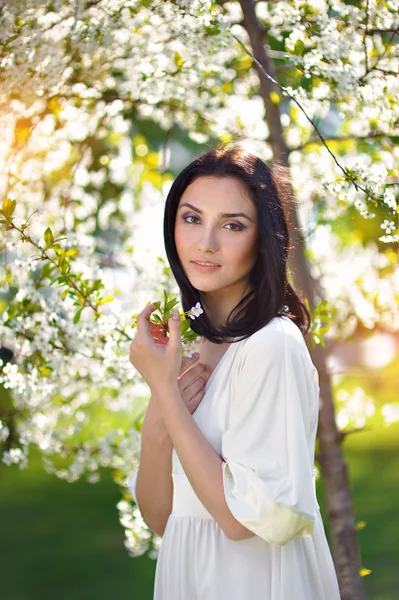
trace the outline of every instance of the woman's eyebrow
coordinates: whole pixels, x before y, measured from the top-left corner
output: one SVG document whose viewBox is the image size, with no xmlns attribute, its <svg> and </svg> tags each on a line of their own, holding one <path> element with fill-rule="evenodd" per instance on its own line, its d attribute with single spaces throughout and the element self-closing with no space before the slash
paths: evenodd
<svg viewBox="0 0 399 600">
<path fill-rule="evenodd" d="M 243 217 L 247 219 L 252 222 L 254 222 L 254 220 L 244 213 L 240 212 L 236 212 L 238 213 L 219 213 L 218 216 L 220 218 L 228 218 L 239 217 Z M 199 213 L 199 214 L 203 214 L 203 211 L 193 205 L 189 203 L 182 203 L 180 207 L 186 206 Z"/>
</svg>

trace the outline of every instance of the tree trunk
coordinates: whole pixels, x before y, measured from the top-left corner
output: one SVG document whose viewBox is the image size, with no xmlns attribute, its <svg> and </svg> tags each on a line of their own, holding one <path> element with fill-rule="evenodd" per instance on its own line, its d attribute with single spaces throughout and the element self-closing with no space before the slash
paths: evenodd
<svg viewBox="0 0 399 600">
<path fill-rule="evenodd" d="M 319 374 L 321 406 L 319 417 L 318 436 L 320 447 L 319 460 L 323 478 L 334 563 L 336 569 L 342 600 L 365 600 L 365 594 L 362 580 L 359 573 L 360 565 L 357 537 L 352 506 L 346 465 L 343 457 L 339 433 L 336 426 L 330 378 L 326 365 L 326 350 L 320 344 L 314 348 L 308 347 Z M 318 281 L 313 280 L 305 254 L 305 242 L 299 227 L 298 215 L 294 203 L 286 203 L 284 207 L 289 227 L 291 242 L 294 252 L 289 257 L 294 286 L 308 299 L 312 310 L 323 297 L 323 292 Z M 254 63 L 259 75 L 261 87 L 260 91 L 265 106 L 267 123 L 270 133 L 268 140 L 272 149 L 274 159 L 285 166 L 289 172 L 288 151 L 281 126 L 279 105 L 271 102 L 269 93 L 274 90 L 274 85 L 264 74 L 258 65 Z M 263 39 L 263 30 L 257 19 L 253 0 L 240 0 L 244 18 L 244 25 L 249 37 L 253 54 L 267 73 L 275 79 L 274 66 L 265 49 Z"/>
</svg>

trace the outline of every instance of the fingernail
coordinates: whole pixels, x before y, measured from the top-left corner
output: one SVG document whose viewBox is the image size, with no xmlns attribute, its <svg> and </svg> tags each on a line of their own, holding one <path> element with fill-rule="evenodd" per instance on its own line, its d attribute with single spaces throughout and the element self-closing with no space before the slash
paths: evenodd
<svg viewBox="0 0 399 600">
<path fill-rule="evenodd" d="M 200 355 L 199 354 L 199 353 L 195 352 L 193 355 L 193 358 L 197 359 L 197 357 L 198 359 Z"/>
<path fill-rule="evenodd" d="M 178 312 L 177 309 L 173 309 L 172 314 L 172 318 L 176 320 L 179 320 L 180 317 Z"/>
</svg>

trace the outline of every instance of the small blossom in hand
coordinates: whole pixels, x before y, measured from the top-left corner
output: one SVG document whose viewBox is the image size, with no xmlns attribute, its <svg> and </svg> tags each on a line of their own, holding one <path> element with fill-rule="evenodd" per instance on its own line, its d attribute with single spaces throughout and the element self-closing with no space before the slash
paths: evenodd
<svg viewBox="0 0 399 600">
<path fill-rule="evenodd" d="M 183 341 L 182 344 L 183 357 L 185 358 L 186 357 L 191 358 L 196 351 L 198 351 L 198 347 L 197 347 L 201 340 L 201 336 L 197 336 L 197 338 L 191 342 Z"/>
<path fill-rule="evenodd" d="M 190 309 L 187 314 L 189 318 L 194 319 L 204 312 L 202 308 L 200 303 L 198 302 L 195 306 Z"/>
<path fill-rule="evenodd" d="M 172 311 L 178 303 L 177 299 L 171 296 L 164 290 L 164 298 L 163 302 L 154 302 L 157 308 L 148 319 L 153 337 L 157 343 L 167 343 L 168 335 L 168 321 L 171 317 Z M 179 312 L 180 318 L 185 314 L 188 318 L 181 320 L 181 331 L 182 349 L 183 357 L 191 357 L 201 339 L 196 332 L 191 329 L 189 319 L 194 319 L 204 312 L 199 302 L 188 311 L 184 313 Z M 136 322 L 137 314 L 133 316 L 133 322 L 132 327 L 136 326 Z"/>
</svg>

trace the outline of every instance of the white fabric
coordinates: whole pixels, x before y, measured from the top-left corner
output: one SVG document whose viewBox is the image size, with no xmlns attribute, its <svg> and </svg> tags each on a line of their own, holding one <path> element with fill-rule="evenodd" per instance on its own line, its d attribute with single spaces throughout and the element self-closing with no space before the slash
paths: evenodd
<svg viewBox="0 0 399 600">
<path fill-rule="evenodd" d="M 237 541 L 229 539 L 195 494 L 185 474 L 176 452 L 172 454 L 174 491 L 172 512 L 166 526 L 157 561 L 154 594 L 154 600 L 293 600 L 340 600 L 336 576 L 317 501 L 314 480 L 314 449 L 318 417 L 319 395 L 318 376 L 301 333 L 288 317 L 277 317 L 246 340 L 231 344 L 207 382 L 205 394 L 193 417 L 205 437 L 224 460 L 222 467 L 224 491 L 227 504 L 234 517 L 256 535 Z M 135 498 L 135 472 L 128 484 Z"/>
</svg>

